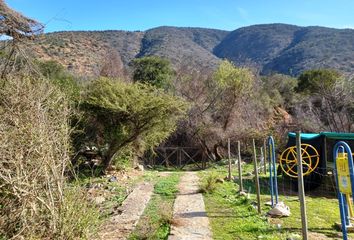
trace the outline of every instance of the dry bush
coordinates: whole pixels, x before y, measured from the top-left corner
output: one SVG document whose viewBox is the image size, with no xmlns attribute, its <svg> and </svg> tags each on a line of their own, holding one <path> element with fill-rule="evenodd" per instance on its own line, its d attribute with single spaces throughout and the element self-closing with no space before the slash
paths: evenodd
<svg viewBox="0 0 354 240">
<path fill-rule="evenodd" d="M 70 114 L 69 105 L 64 95 L 55 87 L 51 85 L 45 80 L 22 77 L 11 77 L 6 80 L 0 80 L 1 87 L 0 92 L 0 204 L 1 211 L 0 220 L 0 236 L 8 238 L 31 239 L 45 238 L 56 239 L 67 239 L 72 233 L 68 229 L 64 229 L 63 219 L 68 202 L 68 198 L 64 197 L 65 180 L 65 172 L 69 161 L 70 139 L 70 127 L 68 121 Z M 77 198 L 77 207 L 81 200 Z"/>
</svg>

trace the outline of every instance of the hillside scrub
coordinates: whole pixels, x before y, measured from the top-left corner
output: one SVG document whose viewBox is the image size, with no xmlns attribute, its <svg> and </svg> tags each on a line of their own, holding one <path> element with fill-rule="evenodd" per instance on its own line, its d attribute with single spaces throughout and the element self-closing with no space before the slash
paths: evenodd
<svg viewBox="0 0 354 240">
<path fill-rule="evenodd" d="M 168 60 L 161 58 L 157 56 L 150 56 L 134 59 L 132 63 L 134 68 L 133 76 L 133 80 L 136 82 L 151 84 L 152 85 L 159 88 L 167 88 L 170 86 L 172 78 L 174 73 Z"/>
<path fill-rule="evenodd" d="M 314 69 L 303 72 L 298 78 L 298 87 L 296 90 L 302 100 L 297 103 L 295 115 L 299 120 L 308 124 L 303 124 L 305 129 L 316 131 L 351 132 L 353 128 L 353 112 L 354 108 L 352 103 L 354 99 L 353 91 L 354 89 L 353 80 L 345 76 L 334 70 L 328 69 Z"/>
<path fill-rule="evenodd" d="M 108 169 L 115 157 L 129 149 L 134 150 L 134 156 L 141 156 L 147 148 L 152 148 L 158 145 L 168 137 L 171 133 L 175 131 L 177 122 L 184 116 L 188 106 L 186 102 L 180 98 L 165 93 L 161 90 L 149 85 L 137 83 L 132 84 L 119 81 L 115 81 L 104 78 L 100 78 L 88 86 L 82 104 L 82 108 L 85 113 L 85 126 L 83 140 L 87 142 L 92 142 L 100 149 L 102 153 L 104 169 Z"/>
<path fill-rule="evenodd" d="M 269 116 L 267 110 L 268 106 L 263 105 L 263 97 L 261 93 L 262 88 L 258 78 L 249 68 L 236 66 L 227 60 L 221 62 L 215 72 L 207 73 L 185 70 L 179 74 L 175 84 L 176 92 L 186 99 L 190 100 L 192 107 L 188 114 L 188 118 L 180 124 L 176 134 L 171 140 L 196 145 L 202 146 L 206 154 L 210 159 L 220 160 L 223 154 L 222 150 L 226 143 L 227 138 L 242 140 L 252 137 L 261 137 L 260 131 L 267 131 L 266 122 Z M 179 138 L 187 139 L 182 141 Z"/>
</svg>

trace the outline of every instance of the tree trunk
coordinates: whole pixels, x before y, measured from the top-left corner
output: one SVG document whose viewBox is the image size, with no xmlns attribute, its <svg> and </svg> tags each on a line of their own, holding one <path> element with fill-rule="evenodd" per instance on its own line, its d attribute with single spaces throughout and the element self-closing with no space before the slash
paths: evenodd
<svg viewBox="0 0 354 240">
<path fill-rule="evenodd" d="M 223 158 L 222 157 L 219 152 L 219 148 L 218 150 L 219 146 L 219 144 L 215 144 L 214 147 L 215 161 L 219 161 Z"/>
</svg>

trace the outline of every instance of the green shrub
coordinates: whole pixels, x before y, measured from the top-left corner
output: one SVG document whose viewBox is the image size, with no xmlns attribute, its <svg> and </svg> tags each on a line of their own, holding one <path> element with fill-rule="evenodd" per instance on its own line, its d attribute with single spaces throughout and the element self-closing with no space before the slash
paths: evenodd
<svg viewBox="0 0 354 240">
<path fill-rule="evenodd" d="M 216 174 L 210 174 L 204 179 L 203 180 L 200 186 L 200 192 L 203 193 L 212 193 L 216 190 L 217 186 L 217 178 L 218 178 Z"/>
<path fill-rule="evenodd" d="M 179 98 L 168 94 L 152 86 L 137 83 L 133 84 L 101 78 L 95 81 L 91 84 L 87 88 L 83 102 L 81 106 L 86 116 L 85 134 L 89 141 L 95 142 L 100 149 L 104 149 L 103 154 L 103 161 L 105 168 L 109 167 L 115 157 L 131 147 L 137 155 L 142 155 L 146 149 L 154 147 L 166 139 L 176 128 L 177 121 L 183 117 L 187 109 L 187 103 Z"/>
</svg>

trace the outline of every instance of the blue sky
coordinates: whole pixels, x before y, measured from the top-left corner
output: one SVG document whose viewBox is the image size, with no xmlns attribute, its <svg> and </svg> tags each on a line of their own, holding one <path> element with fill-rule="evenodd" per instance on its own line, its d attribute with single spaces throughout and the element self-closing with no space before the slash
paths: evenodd
<svg viewBox="0 0 354 240">
<path fill-rule="evenodd" d="M 9 6 L 26 15 L 46 24 L 46 32 L 65 30 L 144 30 L 162 25 L 177 26 L 203 27 L 230 30 L 249 25 L 267 23 L 285 23 L 303 26 L 323 26 L 339 28 L 354 28 L 354 0 L 348 0 L 232 0 L 158 0 L 40 0 L 5 0 Z"/>
</svg>

